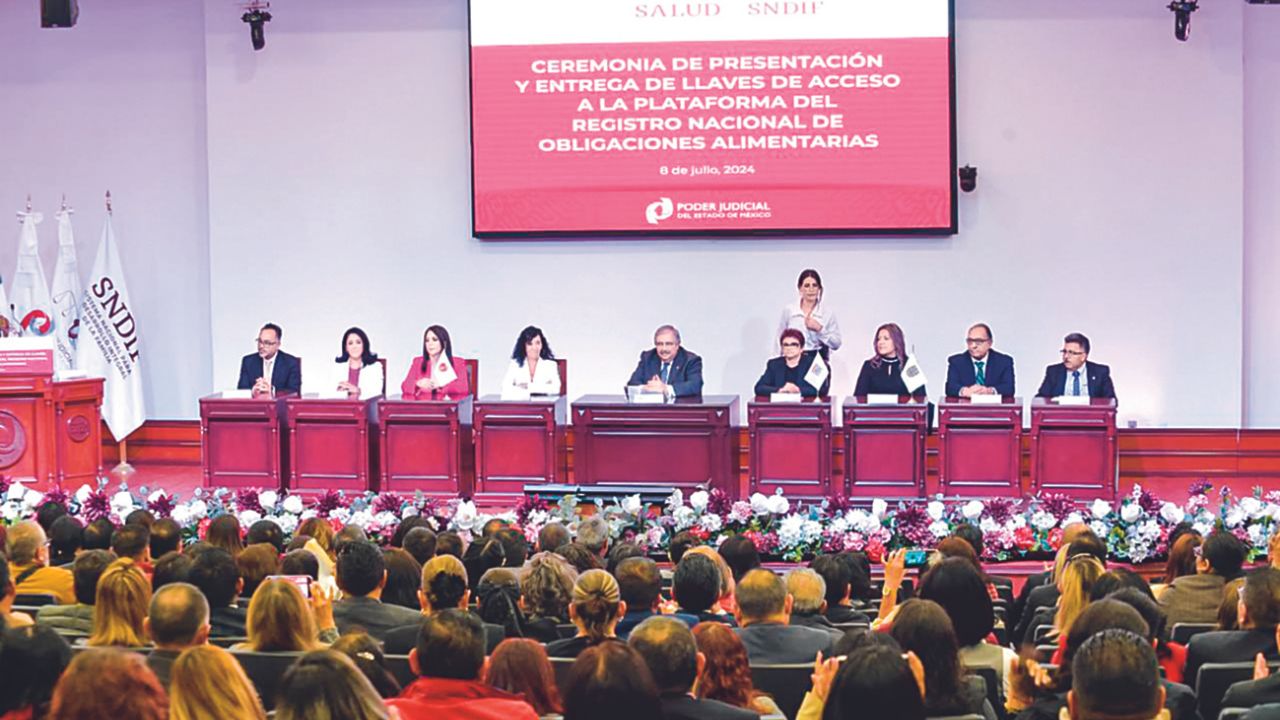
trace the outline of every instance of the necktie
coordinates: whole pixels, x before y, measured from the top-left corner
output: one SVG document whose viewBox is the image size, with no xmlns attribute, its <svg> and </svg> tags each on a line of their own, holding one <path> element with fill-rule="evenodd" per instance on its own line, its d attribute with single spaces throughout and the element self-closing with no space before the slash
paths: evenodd
<svg viewBox="0 0 1280 720">
<path fill-rule="evenodd" d="M 985 385 L 985 369 L 984 371 L 985 361 L 979 361 L 975 363 L 976 367 L 976 384 L 981 385 Z"/>
<path fill-rule="evenodd" d="M 1073 378 L 1073 390 L 1072 394 L 1075 396 L 1079 396 L 1081 394 L 1080 377 L 1080 372 L 1077 370 L 1072 372 Z"/>
<path fill-rule="evenodd" d="M 670 367 L 670 362 L 664 362 L 661 367 L 661 379 L 664 384 L 667 384 L 669 375 Z"/>
</svg>

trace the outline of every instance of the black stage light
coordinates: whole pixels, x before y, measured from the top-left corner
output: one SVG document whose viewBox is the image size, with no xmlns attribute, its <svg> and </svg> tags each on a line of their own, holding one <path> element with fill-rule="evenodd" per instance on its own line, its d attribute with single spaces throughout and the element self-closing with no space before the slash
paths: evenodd
<svg viewBox="0 0 1280 720">
<path fill-rule="evenodd" d="M 265 40 L 264 25 L 272 20 L 268 2 L 251 2 L 246 7 L 246 12 L 242 15 L 241 20 L 250 25 L 252 46 L 256 52 L 265 48 Z"/>
<path fill-rule="evenodd" d="M 1175 35 L 1176 39 L 1183 42 L 1187 41 L 1190 35 L 1191 14 L 1198 10 L 1198 0 L 1175 0 L 1167 6 L 1175 15 Z"/>
<path fill-rule="evenodd" d="M 961 190 L 967 193 L 972 192 L 976 189 L 978 172 L 977 168 L 967 165 L 958 169 L 959 182 Z"/>
</svg>

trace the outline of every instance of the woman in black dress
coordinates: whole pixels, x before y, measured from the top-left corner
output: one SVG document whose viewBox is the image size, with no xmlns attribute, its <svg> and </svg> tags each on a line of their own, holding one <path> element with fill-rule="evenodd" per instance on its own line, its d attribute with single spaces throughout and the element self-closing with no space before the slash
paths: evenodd
<svg viewBox="0 0 1280 720">
<path fill-rule="evenodd" d="M 921 400 L 927 397 L 926 387 L 922 385 L 912 393 L 908 392 L 902 377 L 902 368 L 909 358 L 905 352 L 905 345 L 903 333 L 900 327 L 894 323 L 886 323 L 877 329 L 874 343 L 875 355 L 864 362 L 858 377 L 854 395 L 859 396 L 874 394 L 910 395 Z"/>
</svg>

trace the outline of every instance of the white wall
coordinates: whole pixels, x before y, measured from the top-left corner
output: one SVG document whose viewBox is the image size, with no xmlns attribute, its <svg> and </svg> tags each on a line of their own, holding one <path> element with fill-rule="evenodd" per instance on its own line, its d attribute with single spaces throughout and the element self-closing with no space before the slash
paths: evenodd
<svg viewBox="0 0 1280 720">
<path fill-rule="evenodd" d="M 980 192 L 961 198 L 961 234 L 942 239 L 837 239 L 484 243 L 470 238 L 466 4 L 461 2 L 277 0 L 264 53 L 250 54 L 244 27 L 222 0 L 206 0 L 211 259 L 215 384 L 228 385 L 259 324 L 269 318 L 285 326 L 285 347 L 306 357 L 303 374 L 335 355 L 343 327 L 362 324 L 399 378 L 430 322 L 448 326 L 460 354 L 482 358 L 482 390 L 493 391 L 517 331 L 528 322 L 543 326 L 556 352 L 571 359 L 573 392 L 617 392 L 658 323 L 677 323 L 688 347 L 705 355 L 708 392 L 748 393 L 770 349 L 779 310 L 804 266 L 820 268 L 849 345 L 836 355 L 836 392 L 848 392 L 878 322 L 897 320 L 922 357 L 935 395 L 941 391 L 946 355 L 961 350 L 966 324 L 982 318 L 995 326 L 997 346 L 1019 358 L 1021 395 L 1033 394 L 1064 333 L 1078 329 L 1092 336 L 1095 360 L 1112 364 L 1126 419 L 1174 425 L 1235 425 L 1241 414 L 1240 364 L 1218 364 L 1210 374 L 1188 360 L 1189 328 L 1212 331 L 1233 358 L 1241 344 L 1242 24 L 1239 4 L 1223 3 L 1197 15 L 1194 42 L 1174 43 L 1169 12 L 1137 3 L 1091 0 L 1063 9 L 1056 4 L 966 0 L 958 9 L 959 160 L 980 166 Z M 1194 203 L 1181 198 L 1186 188 L 1197 189 Z"/>
</svg>

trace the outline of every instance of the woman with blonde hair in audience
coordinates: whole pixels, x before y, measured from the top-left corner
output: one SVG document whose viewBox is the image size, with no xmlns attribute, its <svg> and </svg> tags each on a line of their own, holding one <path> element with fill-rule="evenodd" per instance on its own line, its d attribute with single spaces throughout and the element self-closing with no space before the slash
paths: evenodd
<svg viewBox="0 0 1280 720">
<path fill-rule="evenodd" d="M 770 696 L 754 687 L 747 652 L 740 638 L 727 625 L 716 622 L 701 622 L 692 629 L 698 649 L 706 659 L 704 669 L 695 682 L 694 693 L 699 698 L 715 700 L 764 715 L 782 715 L 781 711 Z"/>
<path fill-rule="evenodd" d="M 604 570 L 592 569 L 580 575 L 574 585 L 572 592 L 572 601 L 568 609 L 570 620 L 578 628 L 575 637 L 559 639 L 547 645 L 547 654 L 552 657 L 563 658 L 574 658 L 585 648 L 609 640 L 617 640 L 616 627 L 626 611 L 626 603 L 622 601 L 618 584 L 614 577 Z"/>
<path fill-rule="evenodd" d="M 731 568 L 721 555 L 711 546 L 701 545 L 689 549 L 686 554 L 698 554 L 703 555 L 715 561 L 720 571 L 721 579 L 721 588 L 720 597 L 711 611 L 724 615 L 732 615 L 736 607 L 735 597 L 736 585 Z"/>
<path fill-rule="evenodd" d="M 560 638 L 556 626 L 568 622 L 568 607 L 571 601 L 576 575 L 567 562 L 559 555 L 549 552 L 541 552 L 533 556 L 521 581 L 520 608 L 527 614 L 527 620 L 523 625 L 526 636 L 544 643 L 552 642 Z"/>
<path fill-rule="evenodd" d="M 309 535 L 332 560 L 334 556 L 333 544 L 335 532 L 328 520 L 318 517 L 313 517 L 304 521 L 298 526 L 295 535 Z"/>
<path fill-rule="evenodd" d="M 1106 572 L 1104 566 L 1093 555 L 1077 555 L 1069 560 L 1064 567 L 1059 586 L 1061 593 L 1057 612 L 1054 619 L 1052 634 L 1055 640 L 1059 636 L 1069 634 L 1073 622 L 1088 605 L 1093 584 Z"/>
<path fill-rule="evenodd" d="M 99 578 L 95 597 L 93 629 L 86 642 L 90 646 L 106 646 L 139 647 L 147 645 L 143 622 L 148 613 L 151 596 L 151 584 L 140 568 L 129 558 L 122 558 L 111 563 Z"/>
<path fill-rule="evenodd" d="M 246 616 L 246 642 L 236 645 L 233 649 L 260 652 L 300 652 L 318 649 L 336 640 L 338 636 L 333 616 L 333 604 L 327 592 L 317 584 L 311 584 L 311 598 L 309 602 L 294 583 L 283 579 L 269 579 L 262 583 L 252 597 Z"/>
<path fill-rule="evenodd" d="M 176 660 L 171 670 L 169 690 L 170 696 L 170 720 L 222 720 L 228 718 L 251 718 L 265 720 L 266 713 L 254 687 L 237 660 L 226 650 L 212 645 L 198 645 L 183 651 Z"/>
<path fill-rule="evenodd" d="M 59 680 L 53 694 L 49 717 L 61 720 L 165 720 L 168 714 L 168 700 L 164 689 L 155 675 L 147 666 L 143 655 L 114 648 L 92 648 L 76 655 Z"/>
<path fill-rule="evenodd" d="M 382 699 L 371 684 L 349 657 L 332 650 L 317 650 L 304 654 L 285 672 L 278 689 L 274 714 L 275 720 L 387 720 L 390 716 Z"/>
<path fill-rule="evenodd" d="M 540 716 L 560 714 L 563 710 L 552 667 L 545 648 L 542 644 L 530 639 L 510 638 L 500 643 L 491 655 L 484 676 L 485 683 L 494 688 L 522 696 Z"/>
<path fill-rule="evenodd" d="M 244 547 L 241 526 L 236 516 L 230 513 L 225 513 L 213 519 L 207 527 L 205 541 L 209 544 L 225 550 L 235 558 L 243 551 Z"/>
</svg>

